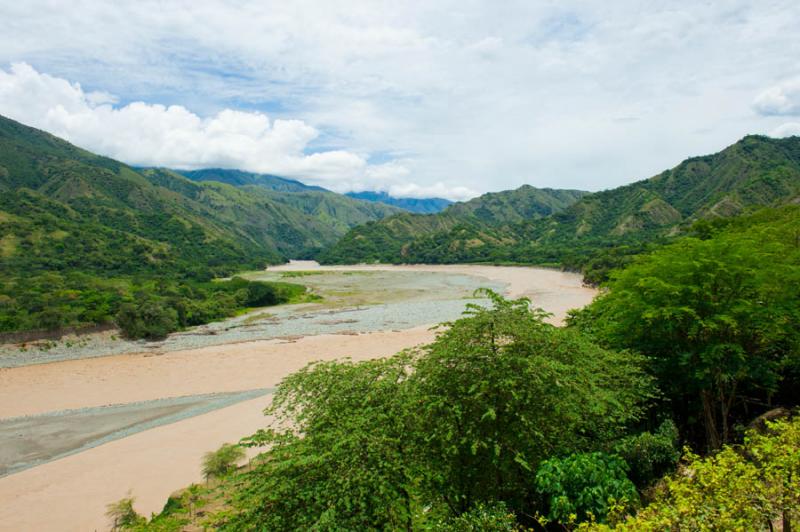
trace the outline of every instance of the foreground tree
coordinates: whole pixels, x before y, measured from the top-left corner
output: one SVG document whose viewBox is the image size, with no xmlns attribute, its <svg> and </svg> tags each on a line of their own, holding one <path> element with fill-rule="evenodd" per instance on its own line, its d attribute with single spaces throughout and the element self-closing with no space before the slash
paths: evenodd
<svg viewBox="0 0 800 532">
<path fill-rule="evenodd" d="M 607 293 L 586 309 L 573 316 L 572 323 L 591 332 L 612 348 L 631 348 L 652 358 L 651 367 L 677 416 L 691 433 L 699 419 L 703 434 L 694 433 L 694 440 L 714 449 L 734 438 L 734 424 L 752 418 L 770 402 L 788 368 L 797 366 L 800 332 L 800 251 L 790 232 L 757 225 L 746 232 L 726 232 L 705 240 L 688 238 L 639 259 L 632 265 L 614 276 Z"/>
<path fill-rule="evenodd" d="M 538 463 L 555 454 L 592 450 L 621 436 L 629 424 L 640 419 L 653 388 L 652 380 L 644 374 L 640 357 L 603 350 L 573 331 L 564 331 L 543 323 L 543 313 L 530 309 L 528 300 L 508 301 L 488 291 L 489 307 L 471 305 L 466 317 L 449 325 L 430 346 L 386 359 L 358 363 L 332 362 L 314 364 L 282 381 L 269 412 L 277 422 L 247 440 L 245 444 L 270 446 L 243 478 L 243 487 L 234 503 L 238 512 L 220 525 L 232 529 L 392 530 L 487 523 L 499 530 L 509 525 L 508 514 L 535 515 L 541 496 L 534 487 Z"/>
<path fill-rule="evenodd" d="M 543 312 L 530 309 L 528 300 L 508 301 L 488 291 L 491 307 L 471 306 L 466 317 L 451 324 L 419 357 L 411 381 L 416 401 L 417 434 L 429 498 L 442 500 L 456 515 L 466 511 L 478 502 L 504 501 L 515 513 L 533 515 L 536 509 L 535 476 L 539 463 L 552 455 L 594 450 L 622 435 L 626 427 L 640 419 L 655 389 L 652 380 L 644 374 L 642 358 L 629 353 L 618 353 L 602 349 L 574 331 L 563 330 L 542 322 Z"/>
</svg>

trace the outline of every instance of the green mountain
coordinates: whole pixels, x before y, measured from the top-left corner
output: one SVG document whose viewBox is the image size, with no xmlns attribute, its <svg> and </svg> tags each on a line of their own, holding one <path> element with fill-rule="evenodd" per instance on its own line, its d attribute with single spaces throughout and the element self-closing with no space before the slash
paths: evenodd
<svg viewBox="0 0 800 532">
<path fill-rule="evenodd" d="M 641 250 L 648 243 L 680 233 L 698 220 L 739 214 L 755 207 L 778 205 L 797 201 L 800 196 L 800 138 L 774 139 L 762 136 L 748 136 L 719 153 L 690 159 L 652 178 L 614 189 L 588 195 L 549 216 L 505 218 L 509 223 L 496 223 L 491 212 L 478 223 L 471 219 L 465 223 L 439 223 L 435 230 L 411 228 L 404 234 L 394 234 L 380 226 L 392 223 L 392 219 L 355 229 L 322 254 L 323 259 L 333 262 L 344 262 L 349 254 L 357 260 L 377 260 L 393 262 L 478 262 L 482 261 L 548 264 L 579 268 L 596 261 L 604 262 L 606 254 L 627 254 Z M 452 208 L 437 216 L 448 216 Z M 375 252 L 382 249 L 391 249 L 390 253 Z"/>
<path fill-rule="evenodd" d="M 311 217 L 325 225 L 328 233 L 332 230 L 335 235 L 334 240 L 343 235 L 350 229 L 368 222 L 381 219 L 404 211 L 398 207 L 352 198 L 315 186 L 306 185 L 298 181 L 265 174 L 250 173 L 236 170 L 209 169 L 209 170 L 183 171 L 177 172 L 195 181 L 228 183 L 259 197 L 267 197 L 274 201 L 291 207 Z M 326 233 L 323 238 L 332 243 Z"/>
<path fill-rule="evenodd" d="M 0 116 L 0 272 L 0 332 L 43 330 L 116 322 L 134 336 L 156 335 L 227 316 L 244 306 L 287 300 L 301 287 L 266 287 L 237 283 L 207 283 L 210 278 L 293 258 L 309 257 L 334 242 L 352 226 L 400 211 L 386 206 L 356 200 L 322 190 L 304 189 L 292 192 L 252 183 L 240 186 L 212 181 L 196 182 L 167 169 L 135 169 L 117 161 L 87 152 L 51 135 Z"/>
<path fill-rule="evenodd" d="M 176 172 L 194 181 L 215 181 L 237 186 L 255 185 L 281 192 L 294 192 L 311 190 L 324 191 L 325 189 L 317 186 L 307 185 L 299 181 L 285 178 L 268 174 L 262 174 L 247 172 L 239 170 L 223 169 L 214 168 L 210 169 L 190 170 L 176 170 Z"/>
<path fill-rule="evenodd" d="M 319 261 L 333 263 L 364 262 L 447 262 L 451 260 L 444 255 L 439 259 L 438 254 L 441 246 L 449 247 L 452 243 L 450 235 L 459 235 L 460 247 L 466 250 L 484 246 L 501 247 L 508 244 L 509 228 L 529 220 L 542 218 L 561 211 L 588 193 L 574 190 L 538 189 L 526 184 L 515 190 L 486 194 L 463 203 L 454 203 L 439 214 L 416 214 L 406 213 L 363 225 L 352 230 L 333 246 L 325 250 L 319 257 Z M 424 240 L 433 254 L 423 249 L 411 256 L 408 251 Z"/>
<path fill-rule="evenodd" d="M 382 203 L 398 207 L 409 212 L 424 214 L 431 214 L 440 212 L 453 203 L 452 201 L 441 198 L 396 198 L 391 196 L 385 192 L 364 191 L 362 192 L 352 192 L 345 194 L 353 198 Z"/>
</svg>

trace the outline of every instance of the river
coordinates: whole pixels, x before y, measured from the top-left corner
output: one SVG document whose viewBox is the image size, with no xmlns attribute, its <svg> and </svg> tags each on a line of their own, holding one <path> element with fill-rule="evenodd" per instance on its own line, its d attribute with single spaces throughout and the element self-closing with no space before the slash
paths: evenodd
<svg viewBox="0 0 800 532">
<path fill-rule="evenodd" d="M 171 492 L 201 479 L 200 462 L 205 452 L 254 432 L 267 422 L 261 413 L 281 379 L 312 361 L 348 357 L 359 360 L 388 355 L 433 340 L 432 324 L 457 319 L 468 303 L 483 303 L 473 295 L 478 287 L 487 287 L 511 297 L 529 297 L 535 305 L 552 313 L 550 321 L 560 324 L 568 309 L 583 306 L 593 299 L 594 290 L 582 286 L 579 275 L 536 268 L 454 265 L 450 266 L 382 266 L 324 267 L 306 261 L 244 274 L 247 278 L 301 282 L 322 298 L 319 302 L 268 308 L 170 336 L 164 342 L 130 342 L 105 334 L 70 339 L 40 347 L 2 346 L 0 355 L 0 437 L 0 503 L 0 530 L 106 530 L 105 505 L 132 493 L 140 513 L 158 512 Z"/>
</svg>

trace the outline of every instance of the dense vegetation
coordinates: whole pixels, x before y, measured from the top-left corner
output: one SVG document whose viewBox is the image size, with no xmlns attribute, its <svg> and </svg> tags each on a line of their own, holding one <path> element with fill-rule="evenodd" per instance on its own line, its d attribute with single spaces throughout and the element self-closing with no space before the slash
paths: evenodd
<svg viewBox="0 0 800 532">
<path fill-rule="evenodd" d="M 509 243 L 508 237 L 510 228 L 530 220 L 542 218 L 564 210 L 587 193 L 571 190 L 537 189 L 526 184 L 515 190 L 486 194 L 466 202 L 451 205 L 439 214 L 403 214 L 387 218 L 379 223 L 371 222 L 352 230 L 333 246 L 323 251 L 318 258 L 321 262 L 336 263 L 371 262 L 377 261 L 390 263 L 413 262 L 448 263 L 468 261 L 476 253 L 475 248 L 487 246 L 493 249 L 500 249 Z M 459 234 L 459 242 L 453 242 L 451 235 Z M 412 247 L 420 252 L 411 252 Z"/>
<path fill-rule="evenodd" d="M 523 528 L 623 530 L 764 530 L 790 527 L 800 516 L 800 418 L 791 419 L 800 399 L 800 207 L 794 206 L 696 225 L 692 235 L 635 258 L 629 266 L 613 274 L 604 294 L 586 309 L 573 313 L 566 329 L 547 325 L 526 300 L 509 301 L 489 292 L 489 306 L 471 305 L 463 318 L 445 326 L 431 345 L 375 361 L 315 363 L 282 381 L 268 412 L 276 421 L 241 443 L 266 449 L 248 467 L 228 474 L 213 493 L 218 510 L 205 515 L 203 524 L 225 530 L 516 530 Z M 149 530 L 174 530 L 191 520 L 192 503 L 182 495 L 148 523 L 134 525 Z"/>
<path fill-rule="evenodd" d="M 134 169 L 111 159 L 96 156 L 48 134 L 0 116 L 0 290 L 0 333 L 49 330 L 117 322 L 131 336 L 157 336 L 167 331 L 220 318 L 252 305 L 247 296 L 237 295 L 242 286 L 208 283 L 209 279 L 294 258 L 309 258 L 355 225 L 400 211 L 389 206 L 360 201 L 274 177 L 275 187 L 247 181 L 240 187 L 209 180 L 199 183 L 166 169 Z M 273 286 L 276 303 L 292 297 L 285 287 Z M 139 309 L 150 309 L 147 316 L 133 317 L 127 304 Z"/>
<path fill-rule="evenodd" d="M 234 170 L 208 169 L 210 170 L 184 171 L 179 173 L 194 180 L 210 183 L 218 182 L 236 186 L 247 194 L 266 198 L 270 201 L 287 206 L 295 211 L 303 214 L 315 221 L 314 230 L 321 226 L 327 228 L 319 242 L 307 256 L 313 255 L 321 246 L 331 244 L 350 229 L 368 222 L 380 219 L 403 212 L 400 208 L 382 203 L 361 200 L 332 192 L 319 187 L 306 185 L 296 181 L 264 174 L 256 174 Z M 293 221 L 292 226 L 303 225 Z M 292 257 L 299 258 L 295 252 Z"/>
<path fill-rule="evenodd" d="M 741 214 L 751 208 L 789 203 L 800 196 L 800 137 L 777 139 L 759 136 L 749 136 L 716 154 L 688 159 L 676 167 L 650 179 L 586 196 L 553 209 L 543 217 L 530 212 L 514 218 L 481 209 L 484 216 L 453 219 L 450 214 L 458 204 L 440 214 L 426 217 L 393 217 L 356 228 L 320 255 L 323 260 L 334 263 L 368 261 L 423 263 L 484 262 L 556 265 L 586 272 L 588 282 L 602 282 L 610 269 L 627 263 L 631 256 L 661 243 L 691 226 L 694 221 Z M 496 196 L 515 194 L 507 191 Z"/>
<path fill-rule="evenodd" d="M 130 338 L 160 338 L 173 331 L 229 317 L 244 309 L 274 305 L 300 299 L 305 295 L 305 287 L 298 284 L 248 281 L 240 278 L 217 282 L 163 277 L 157 278 L 148 275 L 107 278 L 80 272 L 64 274 L 52 272 L 21 280 L 14 278 L 0 280 L 0 332 L 50 330 L 91 325 L 116 325 Z"/>
</svg>

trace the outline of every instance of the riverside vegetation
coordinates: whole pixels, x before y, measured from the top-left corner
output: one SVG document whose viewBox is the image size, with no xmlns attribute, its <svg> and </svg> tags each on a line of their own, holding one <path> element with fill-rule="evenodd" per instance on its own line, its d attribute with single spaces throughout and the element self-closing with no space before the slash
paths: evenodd
<svg viewBox="0 0 800 532">
<path fill-rule="evenodd" d="M 377 361 L 314 363 L 282 381 L 267 412 L 276 420 L 238 445 L 264 448 L 246 467 L 224 474 L 214 485 L 195 486 L 171 498 L 162 513 L 132 525 L 133 530 L 179 530 L 189 525 L 225 530 L 729 530 L 790 530 L 800 517 L 800 419 L 792 414 L 800 399 L 800 207 L 791 206 L 696 226 L 691 235 L 636 257 L 626 268 L 614 271 L 604 293 L 586 308 L 572 313 L 566 328 L 544 324 L 544 314 L 524 299 L 510 301 L 488 291 L 490 306 L 470 305 L 464 317 L 443 327 L 432 344 Z"/>
<path fill-rule="evenodd" d="M 196 182 L 168 169 L 136 169 L 113 160 L 91 154 L 51 135 L 0 116 L 0 280 L 0 333 L 57 330 L 63 328 L 115 323 L 132 337 L 157 337 L 183 327 L 223 318 L 250 306 L 282 303 L 297 296 L 298 286 L 244 282 L 210 283 L 213 278 L 311 255 L 346 232 L 352 226 L 400 211 L 385 204 L 361 201 L 272 176 L 249 175 L 251 180 L 239 187 L 216 181 Z M 205 175 L 196 173 L 191 176 L 201 180 Z"/>
<path fill-rule="evenodd" d="M 595 194 L 531 188 L 488 195 L 432 215 L 398 214 L 391 206 L 360 202 L 279 178 L 215 170 L 186 177 L 167 169 L 136 169 L 84 151 L 39 131 L 0 117 L 0 332 L 116 322 L 132 336 L 152 337 L 235 313 L 246 307 L 280 303 L 304 296 L 302 285 L 216 279 L 291 257 L 318 257 L 329 262 L 371 260 L 416 262 L 501 261 L 582 267 L 589 281 L 604 282 L 604 293 L 589 306 L 572 314 L 565 328 L 549 326 L 527 300 L 509 301 L 488 291 L 489 306 L 470 305 L 464 317 L 444 326 L 433 343 L 380 361 L 315 363 L 281 382 L 268 412 L 276 420 L 263 430 L 206 456 L 207 484 L 188 487 L 167 502 L 163 512 L 148 519 L 137 515 L 130 497 L 108 508 L 116 529 L 167 530 L 202 527 L 227 530 L 507 530 L 532 529 L 709 530 L 789 530 L 800 516 L 800 423 L 794 414 L 800 398 L 800 207 L 793 205 L 800 196 L 800 139 L 748 137 L 720 153 L 692 159 L 650 180 Z M 261 449 L 245 467 L 235 467 L 244 446 Z M 204 180 L 212 175 L 239 183 Z"/>
</svg>

